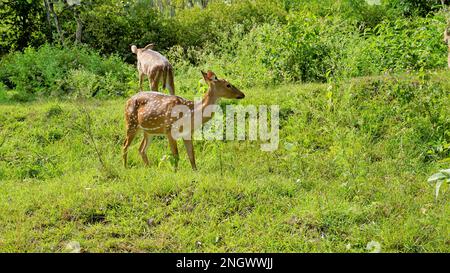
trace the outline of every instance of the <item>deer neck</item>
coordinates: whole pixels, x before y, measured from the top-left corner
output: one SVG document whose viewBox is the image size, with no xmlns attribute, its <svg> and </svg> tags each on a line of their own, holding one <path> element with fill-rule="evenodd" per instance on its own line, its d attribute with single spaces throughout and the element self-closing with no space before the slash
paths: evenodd
<svg viewBox="0 0 450 273">
<path fill-rule="evenodd" d="M 207 92 L 204 96 L 202 100 L 195 103 L 193 109 L 191 110 L 193 115 L 191 116 L 201 116 L 202 120 L 201 124 L 203 124 L 209 121 L 213 116 L 214 112 L 211 113 L 213 114 L 209 117 L 204 117 L 203 115 L 204 111 L 208 106 L 213 105 L 218 101 L 219 97 L 217 97 L 211 89 L 211 87 L 210 86 Z"/>
<path fill-rule="evenodd" d="M 217 97 L 211 89 L 211 87 L 210 87 L 205 95 L 202 100 L 202 110 L 203 110 L 207 107 L 211 105 L 213 105 L 218 101 L 219 97 Z"/>
</svg>

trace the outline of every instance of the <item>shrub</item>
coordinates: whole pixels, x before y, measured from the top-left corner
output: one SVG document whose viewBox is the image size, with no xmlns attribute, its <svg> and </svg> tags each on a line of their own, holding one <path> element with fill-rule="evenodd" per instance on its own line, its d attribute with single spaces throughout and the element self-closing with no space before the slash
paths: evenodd
<svg viewBox="0 0 450 273">
<path fill-rule="evenodd" d="M 343 72 L 349 76 L 355 76 L 368 75 L 378 73 L 385 71 L 399 71 L 425 69 L 444 67 L 446 61 L 445 57 L 446 47 L 442 42 L 441 33 L 445 25 L 445 20 L 440 16 L 428 18 L 400 19 L 393 21 L 385 21 L 378 25 L 373 29 L 367 29 L 360 39 L 354 41 L 352 45 L 347 48 L 347 59 L 343 62 L 347 69 Z"/>
<path fill-rule="evenodd" d="M 0 64 L 0 81 L 4 87 L 4 92 L 13 96 L 22 98 L 40 96 L 61 96 L 77 94 L 76 96 L 115 95 L 122 95 L 128 91 L 130 79 L 134 77 L 134 69 L 130 66 L 122 62 L 121 59 L 114 55 L 104 58 L 94 51 L 90 50 L 85 47 L 74 47 L 60 48 L 44 45 L 38 49 L 28 48 L 22 53 L 18 52 L 13 53 L 3 58 Z"/>
<path fill-rule="evenodd" d="M 421 0 L 388 0 L 386 4 L 387 8 L 395 15 L 406 16 L 425 16 L 439 9 L 441 4 L 441 0 L 429 0 L 425 1 Z"/>
<path fill-rule="evenodd" d="M 160 14 L 154 9 L 149 6 L 148 1 L 139 1 L 132 5 L 127 4 L 119 5 L 105 5 L 97 6 L 89 12 L 83 14 L 83 20 L 85 27 L 83 34 L 83 42 L 98 50 L 104 54 L 117 54 L 121 56 L 128 62 L 133 63 L 136 57 L 131 53 L 130 47 L 133 43 L 138 46 L 144 46 L 151 42 L 155 42 L 158 49 L 168 48 L 176 43 L 176 37 L 171 24 Z"/>
<path fill-rule="evenodd" d="M 253 1 L 245 0 L 243 1 L 237 1 L 232 4 L 228 4 L 221 2 L 213 2 L 204 9 L 198 7 L 182 10 L 176 14 L 174 21 L 178 44 L 184 47 L 196 47 L 205 45 L 207 43 L 215 43 L 219 42 L 218 38 L 229 32 L 236 25 L 243 27 L 244 32 L 248 32 L 254 25 L 284 21 L 286 13 L 278 1 L 270 0 L 261 0 Z"/>
<path fill-rule="evenodd" d="M 440 34 L 445 26 L 445 16 L 439 13 L 429 18 L 400 19 L 392 21 L 383 21 L 373 28 L 366 27 L 362 33 L 358 22 L 353 22 L 336 16 L 320 17 L 304 11 L 297 13 L 292 11 L 286 19 L 287 23 L 267 23 L 256 25 L 247 33 L 245 26 L 238 24 L 216 37 L 218 42 L 208 43 L 201 49 L 193 47 L 173 53 L 169 52 L 169 56 L 176 56 L 176 68 L 185 70 L 187 65 L 192 65 L 214 69 L 228 75 L 235 75 L 243 85 L 267 84 L 285 81 L 290 82 L 304 82 L 325 81 L 331 77 L 353 77 L 379 74 L 385 72 L 397 72 L 415 70 L 440 68 L 445 66 L 446 46 L 442 43 Z"/>
</svg>

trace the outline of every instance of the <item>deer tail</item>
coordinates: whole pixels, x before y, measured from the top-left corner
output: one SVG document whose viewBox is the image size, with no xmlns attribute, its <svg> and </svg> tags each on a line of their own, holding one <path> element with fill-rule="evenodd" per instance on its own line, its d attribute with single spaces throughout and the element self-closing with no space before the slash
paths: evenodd
<svg viewBox="0 0 450 273">
<path fill-rule="evenodd" d="M 162 80 L 163 90 L 165 86 L 166 89 L 167 88 L 166 84 L 167 80 L 168 67 L 166 65 L 163 69 L 162 74 Z"/>
<path fill-rule="evenodd" d="M 137 127 L 138 119 L 138 108 L 137 99 L 133 97 L 127 101 L 125 109 L 125 118 L 127 130 Z"/>
<path fill-rule="evenodd" d="M 167 66 L 167 73 L 166 77 L 167 77 L 164 81 L 164 82 L 166 89 L 168 89 L 171 95 L 174 95 L 175 93 L 174 88 L 174 84 L 173 69 L 170 65 L 168 68 Z"/>
</svg>

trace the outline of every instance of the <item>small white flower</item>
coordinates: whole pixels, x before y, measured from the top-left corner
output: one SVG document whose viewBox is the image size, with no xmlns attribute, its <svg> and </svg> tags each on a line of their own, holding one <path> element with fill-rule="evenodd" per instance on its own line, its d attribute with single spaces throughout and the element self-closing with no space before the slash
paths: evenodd
<svg viewBox="0 0 450 273">
<path fill-rule="evenodd" d="M 70 253 L 80 253 L 81 251 L 81 247 L 79 242 L 75 241 L 72 241 L 70 242 L 66 245 L 65 250 Z"/>
<path fill-rule="evenodd" d="M 381 244 L 379 242 L 373 241 L 371 241 L 367 244 L 366 249 L 366 250 L 370 251 L 372 253 L 380 253 L 381 251 Z"/>
</svg>

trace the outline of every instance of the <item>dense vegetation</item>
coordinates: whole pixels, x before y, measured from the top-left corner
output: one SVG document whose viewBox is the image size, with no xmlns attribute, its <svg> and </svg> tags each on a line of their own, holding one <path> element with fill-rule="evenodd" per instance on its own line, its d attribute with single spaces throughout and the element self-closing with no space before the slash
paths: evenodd
<svg viewBox="0 0 450 273">
<path fill-rule="evenodd" d="M 449 252 L 448 221 L 450 214 L 448 186 L 442 185 L 440 197 L 436 199 L 427 178 L 438 170 L 450 167 L 450 72 L 446 71 L 447 47 L 442 41 L 442 33 L 449 19 L 448 1 L 390 0 L 381 1 L 228 0 L 116 1 L 7 1 L 2 1 L 0 33 L 0 228 L 0 251 L 66 251 L 68 242 L 77 241 L 85 252 L 140 251 L 170 252 L 175 251 L 288 251 L 365 252 L 372 241 L 379 243 L 383 252 Z M 124 136 L 123 108 L 126 98 L 137 91 L 136 59 L 129 49 L 132 43 L 142 47 L 151 42 L 171 61 L 175 69 L 176 94 L 192 99 L 205 91 L 199 70 L 211 69 L 243 90 L 247 97 L 239 102 L 223 100 L 220 104 L 267 105 L 278 104 L 280 108 L 280 148 L 274 152 L 262 152 L 257 141 L 195 141 L 199 172 L 192 172 L 184 149 L 179 144 L 181 158 L 179 172 L 173 172 L 166 139 L 156 137 L 149 149 L 150 167 L 145 169 L 137 152 L 138 140 L 130 148 L 130 169 L 121 166 L 121 147 Z"/>
<path fill-rule="evenodd" d="M 179 1 L 166 8 L 172 10 L 173 16 L 169 16 L 152 8 L 154 1 L 119 2 L 111 1 L 87 1 L 77 8 L 83 24 L 81 40 L 83 46 L 73 46 L 75 24 L 72 13 L 73 7 L 61 4 L 59 17 L 62 30 L 65 35 L 64 48 L 54 32 L 54 38 L 44 39 L 49 27 L 45 22 L 44 9 L 39 10 L 36 1 L 18 3 L 14 1 L 3 12 L 10 15 L 3 26 L 4 36 L 2 51 L 20 49 L 25 51 L 13 53 L 2 59 L 0 66 L 0 91 L 5 97 L 5 90 L 15 90 L 10 94 L 17 98 L 27 98 L 44 90 L 45 96 L 56 89 L 58 95 L 72 95 L 75 89 L 87 87 L 84 94 L 123 95 L 132 89 L 137 89 L 132 80 L 136 78 L 135 71 L 118 62 L 120 57 L 131 64 L 135 63 L 135 57 L 130 50 L 132 43 L 142 47 L 151 42 L 156 43 L 157 49 L 165 53 L 174 64 L 178 78 L 182 77 L 182 88 L 195 88 L 199 68 L 212 69 L 221 74 L 232 75 L 240 86 L 248 86 L 274 84 L 282 82 L 324 82 L 331 78 L 347 78 L 385 73 L 445 67 L 447 46 L 442 42 L 442 33 L 446 23 L 446 10 L 436 8 L 437 2 L 427 1 L 430 5 L 416 4 L 424 1 L 389 1 L 382 5 L 368 5 L 365 1 L 353 0 L 331 1 L 274 1 L 270 0 L 238 1 L 230 5 L 220 1 L 214 1 L 205 7 L 181 8 Z M 37 26 L 24 27 L 13 19 L 14 14 L 26 9 L 42 14 L 26 21 Z M 54 46 L 45 45 L 41 48 L 24 50 L 28 45 L 35 46 L 48 42 Z M 77 87 L 72 83 L 74 79 L 80 82 Z M 27 34 L 27 44 L 21 42 Z M 16 10 L 13 5 L 25 6 Z M 93 81 L 98 82 L 96 87 L 91 86 Z M 112 85 L 106 86 L 111 79 Z M 14 35 L 5 35 L 14 31 Z"/>
</svg>

